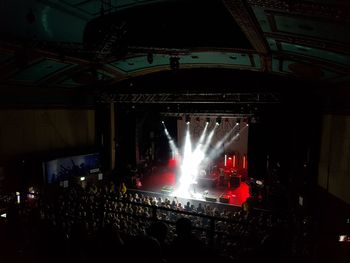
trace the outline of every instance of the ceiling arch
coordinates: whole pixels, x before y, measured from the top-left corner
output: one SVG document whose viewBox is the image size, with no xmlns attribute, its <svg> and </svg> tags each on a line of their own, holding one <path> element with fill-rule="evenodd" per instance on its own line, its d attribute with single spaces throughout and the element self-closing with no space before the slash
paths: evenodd
<svg viewBox="0 0 350 263">
<path fill-rule="evenodd" d="M 0 12 L 0 30 L 1 34 L 0 57 L 0 87 L 38 87 L 72 89 L 94 86 L 115 85 L 127 79 L 157 72 L 166 72 L 174 70 L 170 62 L 172 58 L 177 58 L 180 69 L 215 68 L 257 72 L 290 78 L 329 82 L 338 85 L 348 85 L 350 78 L 350 54 L 348 29 L 350 21 L 349 3 L 345 1 L 303 0 L 298 1 L 268 0 L 151 1 L 133 0 L 117 1 L 79 0 L 4 0 Z"/>
</svg>

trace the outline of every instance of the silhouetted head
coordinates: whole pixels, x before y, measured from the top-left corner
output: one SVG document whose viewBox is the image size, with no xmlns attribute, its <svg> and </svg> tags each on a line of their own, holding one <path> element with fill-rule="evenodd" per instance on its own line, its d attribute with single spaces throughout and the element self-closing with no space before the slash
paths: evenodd
<svg viewBox="0 0 350 263">
<path fill-rule="evenodd" d="M 179 236 L 186 236 L 191 234 L 192 229 L 192 225 L 191 221 L 187 218 L 181 218 L 177 220 L 176 225 L 176 231 Z"/>
<path fill-rule="evenodd" d="M 154 237 L 160 242 L 164 241 L 168 232 L 168 228 L 166 224 L 165 223 L 160 221 L 155 221 L 157 222 L 153 222 L 149 228 L 149 230 L 148 231 L 150 236 Z"/>
</svg>

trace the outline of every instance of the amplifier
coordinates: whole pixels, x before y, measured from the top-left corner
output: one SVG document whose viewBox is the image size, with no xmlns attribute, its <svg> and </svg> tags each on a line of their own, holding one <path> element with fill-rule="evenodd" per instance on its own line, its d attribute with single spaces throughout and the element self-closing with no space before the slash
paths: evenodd
<svg viewBox="0 0 350 263">
<path fill-rule="evenodd" d="M 164 194 L 168 194 L 172 193 L 173 189 L 173 187 L 171 186 L 163 186 L 161 190 L 161 193 Z"/>
<path fill-rule="evenodd" d="M 205 199 L 206 201 L 215 202 L 217 201 L 217 198 L 214 196 L 206 196 Z"/>
<path fill-rule="evenodd" d="M 220 200 L 221 203 L 229 203 L 229 197 L 225 196 L 221 196 L 219 200 Z"/>
</svg>

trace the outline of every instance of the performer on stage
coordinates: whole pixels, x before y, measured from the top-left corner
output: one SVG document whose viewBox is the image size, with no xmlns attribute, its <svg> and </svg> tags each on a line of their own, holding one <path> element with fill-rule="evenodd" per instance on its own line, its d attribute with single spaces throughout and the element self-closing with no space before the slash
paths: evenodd
<svg viewBox="0 0 350 263">
<path fill-rule="evenodd" d="M 205 170 L 206 169 L 203 169 L 199 171 L 199 177 L 204 178 L 205 178 L 207 174 Z"/>
<path fill-rule="evenodd" d="M 224 170 L 223 168 L 218 169 L 220 170 L 219 177 L 219 184 L 220 186 L 224 186 L 225 175 Z"/>
<path fill-rule="evenodd" d="M 197 183 L 198 183 L 196 179 L 197 176 L 196 176 L 192 174 L 192 177 L 190 186 L 190 190 L 191 192 L 191 189 L 194 194 L 196 193 Z"/>
</svg>

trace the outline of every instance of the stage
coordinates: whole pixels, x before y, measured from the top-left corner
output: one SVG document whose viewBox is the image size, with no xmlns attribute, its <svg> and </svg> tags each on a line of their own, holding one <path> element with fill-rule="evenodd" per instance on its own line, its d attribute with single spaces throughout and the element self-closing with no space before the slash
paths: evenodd
<svg viewBox="0 0 350 263">
<path fill-rule="evenodd" d="M 244 181 L 240 181 L 230 186 L 230 184 L 223 184 L 214 178 L 209 176 L 206 178 L 199 178 L 197 183 L 189 187 L 188 191 L 179 191 L 176 186 L 176 181 L 175 172 L 167 168 L 159 168 L 159 169 L 148 175 L 141 178 L 141 185 L 136 189 L 142 191 L 147 192 L 153 195 L 155 194 L 183 199 L 183 202 L 187 200 L 215 203 L 240 207 L 249 196 L 249 187 Z"/>
</svg>

